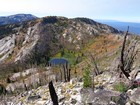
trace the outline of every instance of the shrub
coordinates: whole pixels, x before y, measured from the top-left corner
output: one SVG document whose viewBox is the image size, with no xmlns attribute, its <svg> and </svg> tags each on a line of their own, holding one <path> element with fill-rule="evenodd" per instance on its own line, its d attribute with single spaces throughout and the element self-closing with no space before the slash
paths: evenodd
<svg viewBox="0 0 140 105">
<path fill-rule="evenodd" d="M 84 72 L 83 79 L 84 83 L 83 86 L 86 87 L 92 87 L 92 78 L 90 76 L 90 72 L 89 68 L 86 68 Z"/>
<path fill-rule="evenodd" d="M 117 91 L 122 92 L 126 92 L 127 90 L 127 86 L 124 84 L 126 83 L 120 82 L 116 84 L 115 83 L 114 89 Z"/>
</svg>

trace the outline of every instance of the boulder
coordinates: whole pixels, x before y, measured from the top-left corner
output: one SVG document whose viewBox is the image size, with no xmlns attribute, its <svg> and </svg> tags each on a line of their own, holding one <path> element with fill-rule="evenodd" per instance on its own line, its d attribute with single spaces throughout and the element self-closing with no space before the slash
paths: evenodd
<svg viewBox="0 0 140 105">
<path fill-rule="evenodd" d="M 97 105 L 125 105 L 127 98 L 125 94 L 122 94 L 115 92 L 107 90 L 101 90 L 101 89 L 95 92 L 97 93 L 95 93 L 91 90 L 93 89 L 85 89 L 81 91 L 82 97 L 82 103 L 86 104 Z"/>
<path fill-rule="evenodd" d="M 78 82 L 77 78 L 74 78 L 70 80 L 70 83 L 71 85 L 77 83 Z"/>
<path fill-rule="evenodd" d="M 133 103 L 140 104 L 140 88 L 136 88 L 138 89 L 134 89 L 132 92 L 132 95 L 130 97 L 130 101 Z"/>
<path fill-rule="evenodd" d="M 12 92 L 15 91 L 16 87 L 15 84 L 11 83 L 12 84 L 8 84 L 6 88 L 7 93 L 8 92 Z"/>
<path fill-rule="evenodd" d="M 74 105 L 77 103 L 77 100 L 72 98 L 71 97 L 70 102 L 71 104 Z"/>
<path fill-rule="evenodd" d="M 140 72 L 138 72 L 135 79 L 137 80 L 140 79 Z"/>
<path fill-rule="evenodd" d="M 140 79 L 140 70 L 138 69 L 136 69 L 130 72 L 130 77 L 135 80 Z"/>
<path fill-rule="evenodd" d="M 43 105 L 47 102 L 45 101 L 40 100 L 42 101 L 37 101 L 35 105 Z"/>
<path fill-rule="evenodd" d="M 58 98 L 60 99 L 57 101 L 62 102 L 65 100 L 65 96 L 64 95 L 60 95 Z"/>
<path fill-rule="evenodd" d="M 27 102 L 32 101 L 34 101 L 41 98 L 41 96 L 39 95 L 32 95 L 27 97 Z"/>
<path fill-rule="evenodd" d="M 83 88 L 82 90 L 81 88 L 80 94 L 81 92 L 81 97 L 82 103 L 87 103 L 91 100 L 90 99 L 92 100 L 92 95 L 93 97 L 94 93 L 93 89 L 89 88 Z"/>
</svg>

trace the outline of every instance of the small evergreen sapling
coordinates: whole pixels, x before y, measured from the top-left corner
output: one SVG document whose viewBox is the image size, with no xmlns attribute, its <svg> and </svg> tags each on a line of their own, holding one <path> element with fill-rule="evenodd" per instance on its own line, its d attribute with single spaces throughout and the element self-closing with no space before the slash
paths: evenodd
<svg viewBox="0 0 140 105">
<path fill-rule="evenodd" d="M 90 75 L 90 71 L 89 68 L 86 68 L 84 72 L 83 78 L 84 84 L 83 84 L 85 88 L 88 87 L 92 87 L 92 79 Z"/>
</svg>

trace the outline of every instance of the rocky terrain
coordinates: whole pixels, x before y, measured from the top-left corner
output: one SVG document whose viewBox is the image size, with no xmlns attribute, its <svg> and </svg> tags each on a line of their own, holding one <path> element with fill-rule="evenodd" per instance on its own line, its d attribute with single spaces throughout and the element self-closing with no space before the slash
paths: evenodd
<svg viewBox="0 0 140 105">
<path fill-rule="evenodd" d="M 93 20 L 86 18 L 79 18 L 69 19 L 65 17 L 47 16 L 48 17 L 39 18 L 24 22 L 23 23 L 11 24 L 0 26 L 0 92 L 1 98 L 0 100 L 2 105 L 8 104 L 9 105 L 53 105 L 52 101 L 50 96 L 48 82 L 53 81 L 56 92 L 58 96 L 58 100 L 60 105 L 86 105 L 90 104 L 97 105 L 139 105 L 140 103 L 139 95 L 140 90 L 139 87 L 140 83 L 139 82 L 140 78 L 139 69 L 139 57 L 140 37 L 130 33 L 126 33 L 129 35 L 126 39 L 126 46 L 123 54 L 121 52 L 123 47 L 122 46 L 124 42 L 124 37 L 125 33 L 107 25 L 99 23 Z M 70 64 L 50 65 L 49 62 L 52 58 L 64 58 Z M 127 72 L 131 75 L 128 77 L 135 77 L 133 78 L 129 78 L 125 77 L 121 71 L 122 65 L 127 65 L 122 69 L 126 70 L 126 66 L 128 68 Z M 124 55 L 124 64 L 119 64 L 121 63 L 120 58 L 120 54 Z M 67 78 L 70 71 L 70 82 Z M 87 76 L 85 81 L 85 73 Z M 89 72 L 86 72 L 87 67 Z"/>
<path fill-rule="evenodd" d="M 95 85 L 94 89 L 92 88 L 83 88 L 83 81 L 80 79 L 74 78 L 69 81 L 71 82 L 54 82 L 54 86 L 57 94 L 58 96 L 59 105 L 90 105 L 88 104 L 97 105 L 138 105 L 140 104 L 140 100 L 139 98 L 140 96 L 139 91 L 140 93 L 140 88 L 136 88 L 127 90 L 126 93 L 118 92 L 120 91 L 115 90 L 115 84 L 120 81 L 118 81 L 118 76 L 113 74 L 109 72 L 104 72 L 104 73 L 95 77 Z M 8 105 L 53 105 L 50 95 L 48 85 L 43 85 L 45 86 L 41 86 L 35 89 L 31 89 L 30 91 L 26 91 L 21 93 L 18 93 L 18 95 L 10 97 L 11 98 L 3 97 L 2 98 L 1 105 L 4 105 L 5 102 Z M 136 78 L 140 78 L 139 74 Z"/>
</svg>

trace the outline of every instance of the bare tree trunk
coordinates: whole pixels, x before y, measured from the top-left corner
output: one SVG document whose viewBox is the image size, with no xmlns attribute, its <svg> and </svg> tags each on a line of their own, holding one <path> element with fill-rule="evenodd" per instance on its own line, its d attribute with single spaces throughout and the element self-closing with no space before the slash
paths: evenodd
<svg viewBox="0 0 140 105">
<path fill-rule="evenodd" d="M 26 85 L 24 80 L 23 79 L 23 83 L 24 85 L 25 91 L 28 91 L 28 87 Z"/>
<path fill-rule="evenodd" d="M 130 76 L 128 72 L 126 72 L 124 68 L 125 68 L 124 61 L 124 57 L 125 47 L 127 35 L 128 35 L 129 27 L 128 27 L 127 31 L 124 37 L 124 40 L 122 45 L 121 54 L 120 64 L 120 68 L 123 74 L 128 78 Z"/>
<path fill-rule="evenodd" d="M 71 69 L 68 69 L 68 80 L 69 82 L 71 77 L 70 76 L 71 74 L 70 73 Z"/>
<path fill-rule="evenodd" d="M 63 72 L 63 68 L 64 67 L 60 68 L 60 73 L 61 83 L 62 81 L 63 75 L 62 70 Z"/>
<path fill-rule="evenodd" d="M 65 71 L 65 75 L 66 81 L 65 82 L 69 81 L 68 80 L 68 74 L 67 63 L 65 63 L 64 66 Z"/>
<path fill-rule="evenodd" d="M 66 74 L 66 78 L 67 80 L 66 79 L 67 82 L 70 81 L 70 71 L 69 66 L 66 62 L 65 66 Z"/>
<path fill-rule="evenodd" d="M 74 71 L 75 69 L 74 73 L 76 78 L 77 78 L 77 74 L 76 67 L 74 67 Z"/>
<path fill-rule="evenodd" d="M 53 102 L 53 105 L 58 105 L 58 97 L 55 91 L 55 89 L 52 82 L 53 81 L 49 82 L 49 89 L 51 98 Z"/>
<path fill-rule="evenodd" d="M 94 75 L 92 75 L 92 85 L 93 91 L 95 87 L 94 80 Z"/>
<path fill-rule="evenodd" d="M 66 72 L 65 65 L 63 65 L 64 75 L 64 81 L 66 82 L 67 81 L 66 78 Z"/>
<path fill-rule="evenodd" d="M 100 74 L 97 64 L 95 60 L 95 59 L 91 53 L 90 52 L 91 59 L 93 62 L 95 70 L 95 74 L 98 75 Z"/>
</svg>

